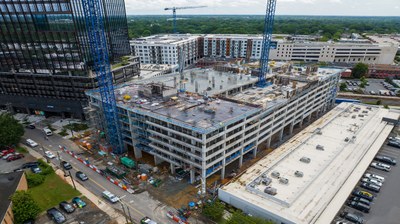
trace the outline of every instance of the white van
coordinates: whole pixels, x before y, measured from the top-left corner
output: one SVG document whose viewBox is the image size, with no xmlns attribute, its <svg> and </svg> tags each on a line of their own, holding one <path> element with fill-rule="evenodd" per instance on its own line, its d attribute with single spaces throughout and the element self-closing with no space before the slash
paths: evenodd
<svg viewBox="0 0 400 224">
<path fill-rule="evenodd" d="M 103 197 L 110 201 L 110 202 L 115 203 L 119 201 L 119 198 L 110 192 L 108 191 L 104 191 L 102 194 Z"/>
<path fill-rule="evenodd" d="M 34 141 L 30 139 L 27 139 L 26 142 L 26 144 L 33 148 L 34 147 L 38 146 L 38 144 Z"/>
<path fill-rule="evenodd" d="M 49 136 L 53 135 L 52 131 L 48 128 L 43 128 L 43 132 L 47 135 L 45 136 Z"/>
</svg>

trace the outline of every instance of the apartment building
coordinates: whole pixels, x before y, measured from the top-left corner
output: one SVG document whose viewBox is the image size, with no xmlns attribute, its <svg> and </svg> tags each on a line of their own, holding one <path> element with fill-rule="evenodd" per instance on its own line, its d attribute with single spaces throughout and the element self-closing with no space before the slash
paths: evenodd
<svg viewBox="0 0 400 224">
<path fill-rule="evenodd" d="M 185 55 L 185 66 L 187 66 L 195 63 L 199 57 L 199 52 L 198 50 L 199 46 L 200 36 L 193 35 L 179 34 L 175 34 L 171 35 L 157 35 L 146 37 L 140 38 L 130 41 L 131 48 L 131 52 L 135 55 L 139 57 L 142 64 L 165 64 L 174 65 L 178 64 L 179 52 L 178 54 L 180 48 L 183 48 Z"/>
<path fill-rule="evenodd" d="M 141 158 L 145 154 L 153 156 L 156 164 L 166 161 L 170 164 L 171 172 L 174 173 L 176 168 L 182 168 L 190 173 L 191 184 L 199 179 L 203 180 L 217 172 L 221 172 L 222 179 L 227 175 L 225 170 L 228 165 L 235 162 L 239 168 L 246 157 L 256 157 L 259 148 L 270 147 L 272 143 L 282 140 L 285 133 L 291 134 L 295 126 L 301 126 L 313 116 L 318 116 L 333 106 L 340 74 L 340 70 L 326 69 L 314 70 L 304 69 L 304 74 L 289 73 L 285 75 L 277 75 L 273 85 L 265 88 L 255 88 L 256 80 L 248 79 L 243 76 L 218 72 L 214 74 L 205 70 L 192 80 L 188 77 L 186 85 L 194 85 L 189 89 L 194 89 L 200 85 L 193 80 L 204 79 L 204 83 L 218 83 L 220 79 L 224 79 L 224 83 L 237 81 L 226 85 L 231 88 L 228 92 L 223 86 L 216 85 L 213 94 L 197 94 L 204 91 L 178 93 L 176 86 L 167 86 L 164 81 L 141 84 L 136 83 L 126 84 L 116 88 L 117 105 L 119 112 L 123 141 L 128 152 L 132 152 L 136 158 Z M 89 90 L 90 104 L 96 114 L 92 115 L 96 119 L 102 119 L 100 99 L 99 92 Z M 126 95 L 135 96 L 127 101 Z M 241 80 L 242 84 L 238 85 Z"/>
<path fill-rule="evenodd" d="M 13 1 L 0 1 L 0 33 L 0 106 L 12 111 L 18 112 L 43 114 L 49 116 L 55 114 L 70 117 L 82 118 L 84 114 L 83 108 L 87 105 L 87 99 L 84 93 L 85 90 L 97 87 L 97 79 L 92 70 L 93 62 L 89 46 L 89 39 L 83 13 L 82 2 L 78 0 L 64 1 Z M 115 64 L 114 77 L 115 82 L 123 82 L 134 76 L 139 74 L 139 61 L 133 57 L 123 60 L 122 56 L 130 54 L 128 34 L 124 0 L 102 0 L 107 43 L 111 63 Z"/>
<path fill-rule="evenodd" d="M 183 35 L 177 35 L 159 35 L 142 38 L 131 41 L 132 52 L 136 55 L 140 57 L 141 63 L 158 64 L 177 64 L 178 60 L 177 48 L 176 45 L 190 42 L 188 49 L 195 49 L 187 53 L 187 59 L 191 64 L 204 57 L 213 58 L 243 58 L 247 60 L 257 60 L 261 57 L 262 39 L 262 35 L 222 34 L 194 35 L 187 34 Z M 350 42 L 323 42 L 313 41 L 316 37 L 295 37 L 284 35 L 275 35 L 271 45 L 270 60 L 320 62 L 352 64 L 361 62 L 369 64 L 392 64 L 400 44 L 393 42 L 362 42 L 358 43 Z"/>
</svg>

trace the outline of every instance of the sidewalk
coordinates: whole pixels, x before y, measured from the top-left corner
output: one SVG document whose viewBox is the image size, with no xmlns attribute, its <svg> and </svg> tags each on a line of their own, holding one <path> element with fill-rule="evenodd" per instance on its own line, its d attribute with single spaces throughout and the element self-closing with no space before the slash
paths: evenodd
<svg viewBox="0 0 400 224">
<path fill-rule="evenodd" d="M 89 191 L 79 183 L 80 182 L 74 181 L 77 190 L 83 195 L 87 198 L 93 203 L 97 205 L 97 207 L 110 216 L 112 220 L 117 222 L 119 224 L 126 224 L 125 217 L 124 219 L 123 215 L 118 212 L 113 208 L 111 207 L 105 202 L 100 198 L 95 195 Z M 73 184 L 70 178 L 65 178 L 64 176 L 64 172 L 56 167 L 54 164 L 50 163 L 51 166 L 55 169 L 55 173 L 62 179 L 68 183 L 69 185 L 73 186 Z M 27 148 L 30 154 L 34 157 L 38 159 L 43 159 L 45 160 L 42 155 L 34 150 Z"/>
</svg>

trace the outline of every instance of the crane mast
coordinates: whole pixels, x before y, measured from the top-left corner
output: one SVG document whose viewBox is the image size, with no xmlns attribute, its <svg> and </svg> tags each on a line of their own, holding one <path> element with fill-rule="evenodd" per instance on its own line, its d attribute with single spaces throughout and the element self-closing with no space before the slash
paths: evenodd
<svg viewBox="0 0 400 224">
<path fill-rule="evenodd" d="M 266 13 L 264 24 L 264 31 L 263 36 L 262 49 L 260 61 L 260 70 L 258 78 L 259 78 L 258 81 L 257 85 L 261 87 L 265 87 L 271 85 L 271 83 L 267 81 L 266 74 L 267 76 L 268 70 L 269 54 L 271 46 L 273 27 L 274 20 L 276 7 L 276 0 L 267 0 L 267 4 Z"/>
<path fill-rule="evenodd" d="M 114 92 L 113 79 L 110 67 L 110 63 L 106 36 L 105 32 L 103 15 L 100 0 L 82 0 L 82 3 L 87 34 L 88 35 L 91 58 L 93 61 L 93 69 L 98 79 L 99 89 L 104 117 L 106 125 L 107 136 L 109 141 L 113 148 L 113 152 L 119 154 L 123 153 L 122 142 L 118 120 L 116 102 Z"/>
</svg>

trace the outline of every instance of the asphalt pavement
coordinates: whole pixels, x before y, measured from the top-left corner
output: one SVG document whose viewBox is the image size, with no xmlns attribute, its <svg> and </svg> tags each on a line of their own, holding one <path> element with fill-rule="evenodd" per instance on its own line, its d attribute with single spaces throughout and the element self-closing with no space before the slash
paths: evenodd
<svg viewBox="0 0 400 224">
<path fill-rule="evenodd" d="M 76 180 L 75 175 L 76 171 L 82 171 L 88 176 L 89 180 L 83 182 L 79 180 L 82 185 L 92 193 L 101 197 L 101 193 L 105 190 L 107 190 L 121 198 L 121 202 L 129 208 L 129 212 L 132 218 L 138 223 L 145 216 L 149 217 L 159 223 L 168 224 L 176 223 L 166 217 L 167 211 L 174 211 L 174 208 L 171 208 L 154 199 L 146 192 L 138 194 L 131 194 L 123 190 L 106 179 L 71 156 L 59 150 L 57 146 L 62 145 L 70 149 L 78 148 L 72 144 L 74 143 L 55 134 L 53 136 L 49 136 L 47 140 L 39 128 L 31 130 L 26 130 L 24 137 L 25 139 L 30 138 L 39 144 L 39 146 L 34 148 L 39 153 L 43 154 L 41 147 L 51 151 L 55 154 L 59 152 L 61 160 L 68 161 L 74 169 L 70 170 L 72 175 Z M 115 204 L 110 204 L 112 207 L 122 212 L 123 212 L 121 205 L 119 203 Z M 50 161 L 58 167 L 60 162 L 57 157 Z M 191 223 L 201 223 L 200 221 Z M 128 211 L 125 211 L 127 215 Z"/>
</svg>

